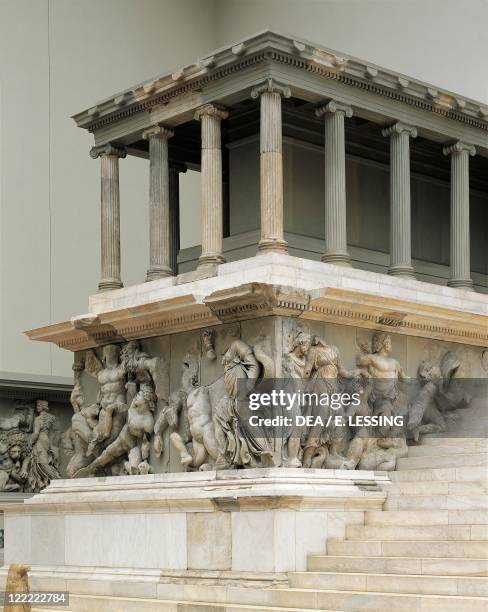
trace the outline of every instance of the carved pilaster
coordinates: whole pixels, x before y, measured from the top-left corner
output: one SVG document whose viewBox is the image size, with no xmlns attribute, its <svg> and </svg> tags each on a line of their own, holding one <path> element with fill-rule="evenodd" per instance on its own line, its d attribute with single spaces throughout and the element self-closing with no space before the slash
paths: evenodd
<svg viewBox="0 0 488 612">
<path fill-rule="evenodd" d="M 322 261 L 339 265 L 350 266 L 350 258 L 347 248 L 346 209 L 345 151 L 345 141 L 344 118 L 353 116 L 351 107 L 333 100 L 328 103 L 316 109 L 316 115 L 324 118 L 325 140 L 325 248 L 322 257 Z"/>
<path fill-rule="evenodd" d="M 410 183 L 410 138 L 417 137 L 417 131 L 415 127 L 398 122 L 382 130 L 383 136 L 390 137 L 390 261 L 389 274 L 403 277 L 414 278 L 415 276 L 411 260 L 411 206 Z"/>
<path fill-rule="evenodd" d="M 161 126 L 154 126 L 143 132 L 143 138 L 149 140 L 150 169 L 149 220 L 149 235 L 150 263 L 145 280 L 149 281 L 172 275 L 173 271 L 171 265 L 171 238 L 170 215 L 169 159 L 168 154 L 168 139 L 174 135 L 173 131 Z"/>
<path fill-rule="evenodd" d="M 284 239 L 283 220 L 283 174 L 281 97 L 291 97 L 291 91 L 287 86 L 281 85 L 269 78 L 265 83 L 254 88 L 251 92 L 251 97 L 255 99 L 260 98 L 260 186 L 261 208 L 261 237 L 258 248 L 259 252 L 268 251 L 287 252 L 287 244 Z"/>
<path fill-rule="evenodd" d="M 116 289 L 123 286 L 121 279 L 120 236 L 120 204 L 119 181 L 119 168 L 118 164 L 119 158 L 126 158 L 126 152 L 124 148 L 113 144 L 109 144 L 99 147 L 93 147 L 90 152 L 90 156 L 94 159 L 100 157 L 101 161 L 101 278 L 98 286 L 100 291 Z"/>
<path fill-rule="evenodd" d="M 198 263 L 199 268 L 217 265 L 226 261 L 223 255 L 223 197 L 222 174 L 221 129 L 221 120 L 228 118 L 228 112 L 223 108 L 213 104 L 208 104 L 196 110 L 195 119 L 201 121 L 201 195 L 202 205 L 201 232 L 202 252 Z"/>
<path fill-rule="evenodd" d="M 459 141 L 443 148 L 443 154 L 451 156 L 451 221 L 450 244 L 450 260 L 451 270 L 448 285 L 452 287 L 469 289 L 473 289 L 473 284 L 470 275 L 470 243 L 469 220 L 469 156 L 477 154 L 474 146 Z"/>
</svg>

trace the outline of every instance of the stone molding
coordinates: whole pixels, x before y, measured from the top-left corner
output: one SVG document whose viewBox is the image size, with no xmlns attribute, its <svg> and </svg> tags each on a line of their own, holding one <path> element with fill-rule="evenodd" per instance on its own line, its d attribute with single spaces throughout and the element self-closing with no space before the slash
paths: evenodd
<svg viewBox="0 0 488 612">
<path fill-rule="evenodd" d="M 331 100 L 327 104 L 320 106 L 315 109 L 315 113 L 317 117 L 321 117 L 329 113 L 343 113 L 345 117 L 350 118 L 353 116 L 353 112 L 352 107 L 348 105 L 339 101 Z"/>
<path fill-rule="evenodd" d="M 397 122 L 381 130 L 381 132 L 384 137 L 399 135 L 403 133 L 407 133 L 411 138 L 416 138 L 418 134 L 416 127 L 408 125 L 402 122 Z"/>
<path fill-rule="evenodd" d="M 214 104 L 205 104 L 197 109 L 194 115 L 195 120 L 200 121 L 202 116 L 206 115 L 207 116 L 215 117 L 221 120 L 227 119 L 229 115 L 228 111 L 223 106 Z"/>
<path fill-rule="evenodd" d="M 279 83 L 275 80 L 271 78 L 267 78 L 265 82 L 252 88 L 251 93 L 251 98 L 256 99 L 260 97 L 263 93 L 276 93 L 285 98 L 291 98 L 291 90 L 289 86 Z"/>
<path fill-rule="evenodd" d="M 471 156 L 476 156 L 476 149 L 473 145 L 460 141 L 458 141 L 450 145 L 443 147 L 443 153 L 446 157 L 452 154 L 458 154 L 463 152 L 467 152 Z"/>
<path fill-rule="evenodd" d="M 251 37 L 241 44 L 230 46 L 197 61 L 194 65 L 186 67 L 177 81 L 172 74 L 161 76 L 123 93 L 124 104 L 120 106 L 121 93 L 113 96 L 93 107 L 74 116 L 77 125 L 93 132 L 101 127 L 168 102 L 172 98 L 200 89 L 211 82 L 257 64 L 272 61 L 316 74 L 354 88 L 368 91 L 414 107 L 437 113 L 455 121 L 461 122 L 481 130 L 488 131 L 488 107 L 481 103 L 435 87 L 431 85 L 386 69 L 374 66 L 360 60 L 270 31 L 266 31 Z M 234 53 L 236 48 L 240 48 L 240 53 Z"/>
<path fill-rule="evenodd" d="M 161 125 L 156 125 L 147 129 L 142 132 L 142 137 L 145 141 L 155 137 L 166 139 L 172 138 L 174 135 L 174 131 Z"/>
<path fill-rule="evenodd" d="M 126 157 L 127 153 L 125 147 L 119 145 L 110 143 L 105 145 L 92 147 L 90 151 L 90 156 L 92 159 L 96 159 L 101 156 L 114 156 L 122 159 Z"/>
<path fill-rule="evenodd" d="M 310 291 L 265 283 L 249 283 L 237 287 L 216 291 L 205 297 L 191 294 L 136 306 L 100 313 L 95 321 L 81 327 L 77 319 L 28 331 L 27 336 L 34 340 L 52 342 L 63 348 L 74 351 L 135 339 L 165 335 L 236 321 L 268 316 L 290 316 L 336 323 L 370 329 L 444 340 L 479 346 L 487 346 L 486 317 L 456 310 L 411 302 L 406 299 L 393 299 L 345 289 L 329 287 Z"/>
<path fill-rule="evenodd" d="M 0 509 L 10 514 L 43 514 L 52 510 L 87 511 L 118 512 L 122 510 L 155 509 L 159 512 L 170 511 L 184 512 L 239 511 L 261 511 L 274 509 L 303 510 L 366 510 L 381 509 L 386 496 L 380 485 L 389 482 L 388 473 L 383 471 L 288 468 L 279 468 L 188 472 L 100 478 L 93 477 L 80 479 L 55 480 L 35 497 L 18 504 L 9 503 L 3 506 L 0 499 Z M 290 484 L 294 485 L 292 495 L 290 491 Z"/>
</svg>

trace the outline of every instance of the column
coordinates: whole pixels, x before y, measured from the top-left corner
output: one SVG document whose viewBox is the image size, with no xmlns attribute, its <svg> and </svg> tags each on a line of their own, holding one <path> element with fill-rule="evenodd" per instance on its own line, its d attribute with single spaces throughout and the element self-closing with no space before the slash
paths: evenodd
<svg viewBox="0 0 488 612">
<path fill-rule="evenodd" d="M 178 275 L 178 266 L 177 259 L 180 247 L 180 235 L 179 212 L 180 199 L 179 196 L 179 176 L 180 172 L 186 172 L 186 165 L 171 163 L 169 170 L 170 223 L 170 264 L 174 275 Z"/>
<path fill-rule="evenodd" d="M 123 286 L 121 279 L 120 236 L 120 205 L 119 182 L 119 158 L 125 158 L 126 154 L 124 147 L 109 144 L 99 147 L 93 147 L 90 152 L 90 156 L 94 159 L 100 157 L 101 161 L 101 278 L 98 286 L 100 291 L 116 289 Z"/>
<path fill-rule="evenodd" d="M 171 258 L 170 201 L 168 139 L 174 135 L 173 131 L 162 126 L 153 126 L 143 132 L 142 136 L 149 141 L 150 171 L 149 218 L 149 241 L 150 261 L 146 277 L 146 282 L 172 275 Z"/>
<path fill-rule="evenodd" d="M 415 127 L 398 122 L 382 131 L 384 137 L 390 136 L 390 259 L 389 274 L 408 278 L 415 278 L 414 270 L 411 260 L 411 207 L 410 184 L 410 138 L 417 137 L 417 131 Z"/>
<path fill-rule="evenodd" d="M 321 259 L 325 262 L 345 266 L 350 266 L 350 258 L 347 248 L 345 163 L 345 141 L 344 118 L 352 116 L 352 108 L 344 104 L 333 100 L 316 110 L 316 116 L 324 116 L 325 136 L 325 248 Z"/>
<path fill-rule="evenodd" d="M 223 196 L 222 173 L 221 128 L 221 120 L 228 118 L 228 113 L 223 108 L 213 104 L 207 104 L 196 111 L 194 118 L 201 121 L 201 203 L 202 207 L 201 226 L 201 235 L 202 251 L 199 261 L 198 268 L 212 267 L 226 261 L 223 255 Z"/>
<path fill-rule="evenodd" d="M 469 156 L 477 154 L 474 146 L 459 141 L 443 148 L 444 155 L 451 155 L 451 195 L 450 199 L 451 215 L 450 248 L 450 278 L 447 284 L 452 287 L 470 289 L 474 289 L 470 275 L 470 245 L 469 222 Z"/>
<path fill-rule="evenodd" d="M 258 247 L 258 252 L 266 252 L 270 251 L 286 253 L 288 249 L 284 236 L 283 221 L 283 166 L 282 143 L 282 120 L 281 97 L 289 98 L 291 94 L 289 87 L 281 85 L 269 78 L 265 84 L 253 88 L 250 96 L 254 99 L 260 98 L 260 188 L 261 210 L 261 237 Z"/>
</svg>

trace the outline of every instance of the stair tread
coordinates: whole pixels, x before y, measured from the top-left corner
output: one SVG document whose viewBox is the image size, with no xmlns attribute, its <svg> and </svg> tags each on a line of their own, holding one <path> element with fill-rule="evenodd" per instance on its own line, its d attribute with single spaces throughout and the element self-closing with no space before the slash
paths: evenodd
<svg viewBox="0 0 488 612">
<path fill-rule="evenodd" d="M 412 578 L 410 579 L 418 578 L 426 580 L 429 580 L 433 578 L 439 578 L 448 581 L 455 579 L 473 579 L 481 581 L 488 581 L 488 576 L 479 576 L 451 575 L 448 576 L 439 574 L 413 574 L 395 573 L 387 574 L 389 573 L 368 572 L 367 576 L 390 578 L 399 577 Z M 307 570 L 305 571 L 296 571 L 290 572 L 290 574 L 297 575 L 314 575 L 318 574 L 323 575 L 329 575 L 344 576 L 344 572 L 339 572 L 320 570 Z M 361 572 L 347 572 L 347 576 L 364 576 L 365 574 Z"/>
</svg>

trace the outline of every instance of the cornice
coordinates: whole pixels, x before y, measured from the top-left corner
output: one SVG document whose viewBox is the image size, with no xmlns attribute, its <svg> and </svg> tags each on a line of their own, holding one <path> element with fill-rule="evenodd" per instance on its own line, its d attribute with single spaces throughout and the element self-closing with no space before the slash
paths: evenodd
<svg viewBox="0 0 488 612">
<path fill-rule="evenodd" d="M 488 106 L 479 102 L 347 55 L 301 40 L 270 31 L 265 31 L 202 58 L 195 63 L 138 85 L 113 96 L 82 112 L 73 117 L 79 127 L 94 131 L 105 125 L 119 121 L 141 111 L 146 111 L 155 106 L 167 103 L 170 99 L 203 87 L 207 84 L 265 61 L 269 61 L 290 65 L 298 69 L 317 74 L 327 79 L 333 79 L 353 88 L 364 90 L 428 111 L 488 132 Z"/>
<path fill-rule="evenodd" d="M 0 399 L 19 400 L 31 401 L 38 399 L 42 399 L 55 402 L 69 402 L 70 395 L 72 390 L 72 383 L 67 379 L 60 379 L 55 377 L 23 376 L 0 372 Z"/>
<path fill-rule="evenodd" d="M 204 298 L 191 294 L 127 308 L 74 318 L 70 321 L 25 332 L 30 339 L 54 343 L 73 352 L 110 343 L 170 334 L 226 323 L 270 316 L 289 316 L 404 334 L 481 346 L 488 346 L 488 335 L 486 317 L 447 308 L 430 306 L 404 300 L 391 299 L 360 292 L 329 287 L 310 291 L 258 282 L 213 292 Z"/>
</svg>

